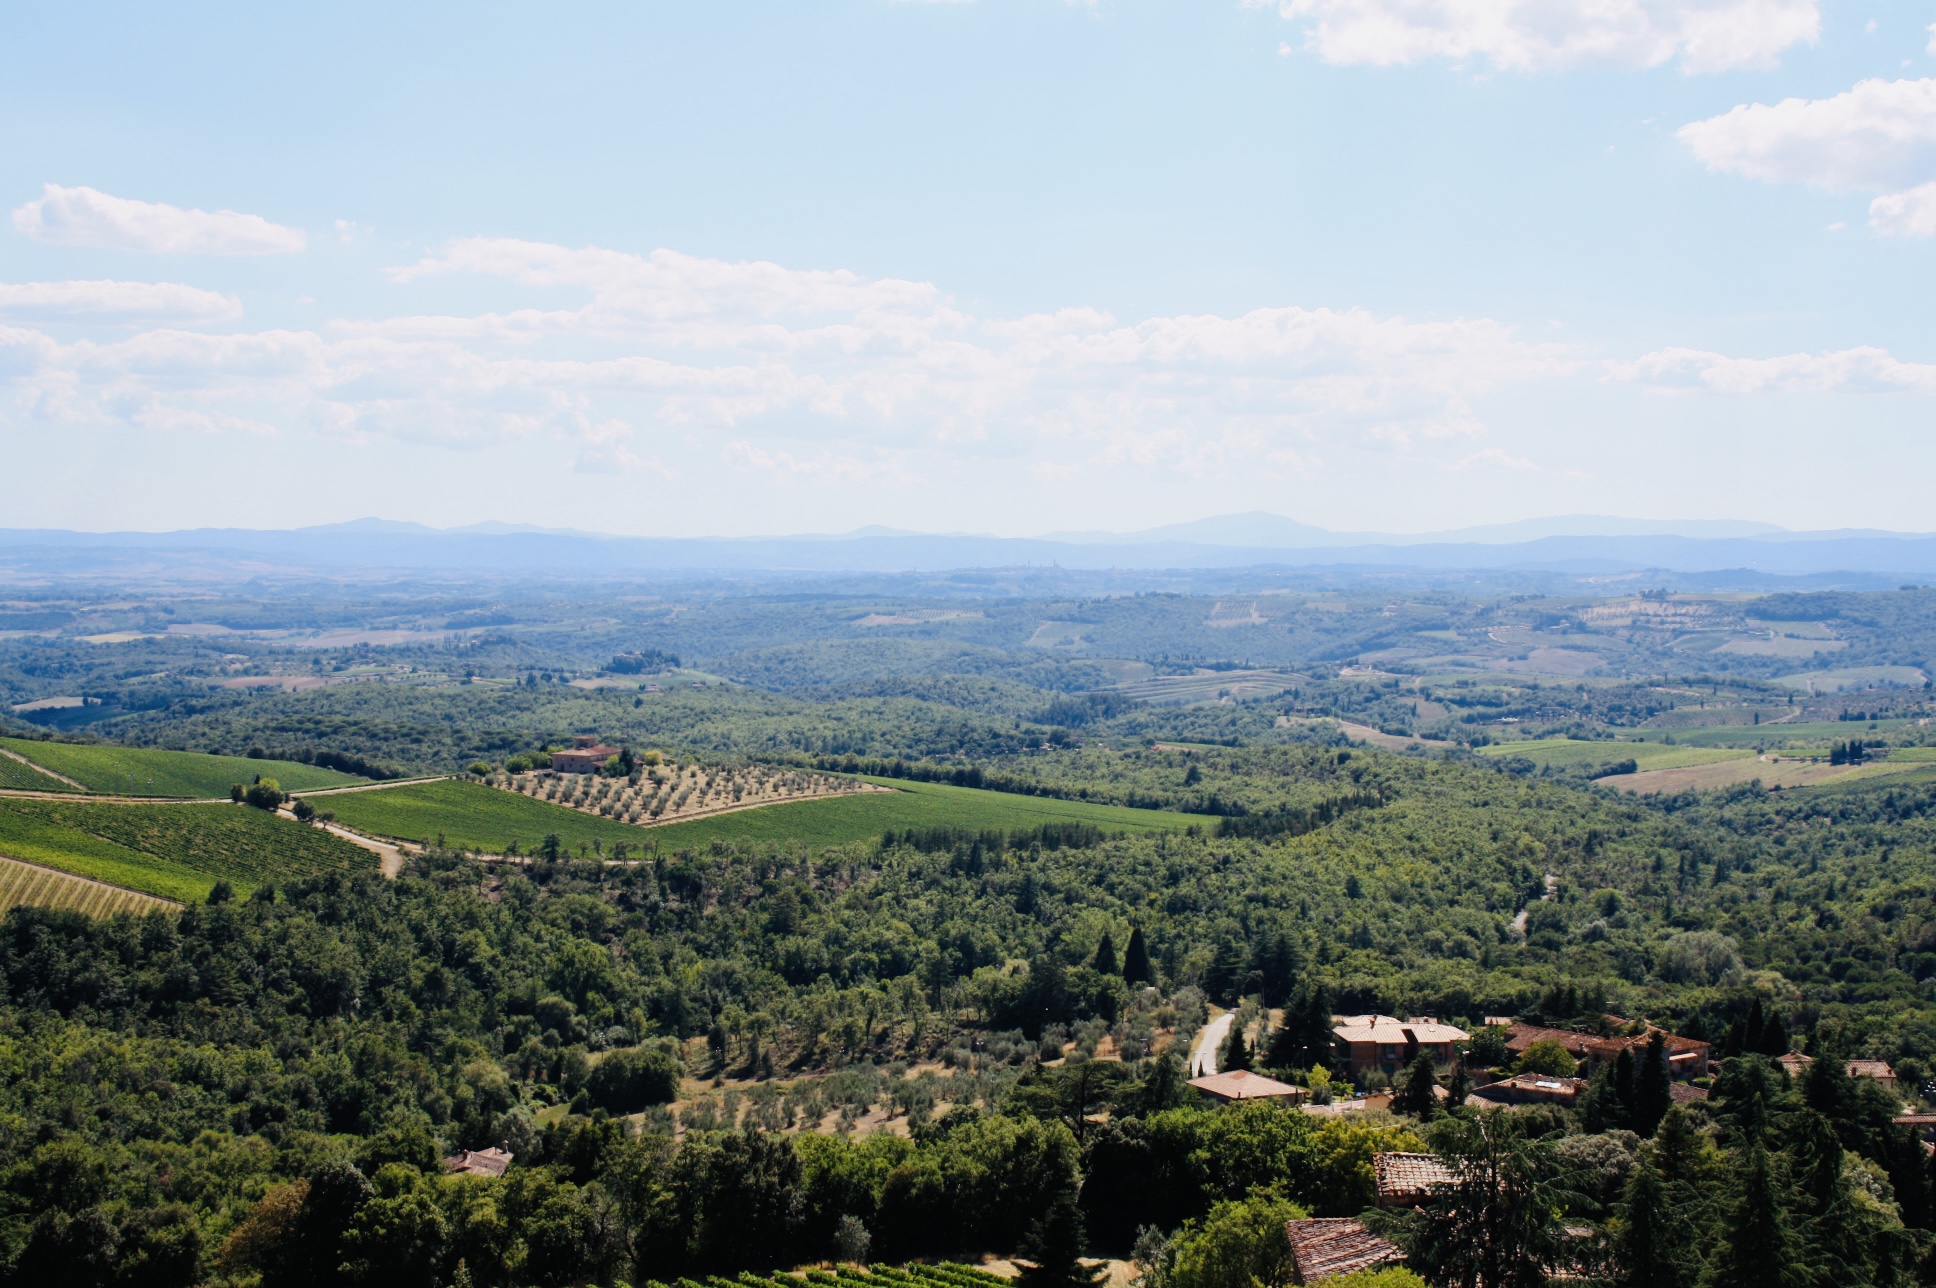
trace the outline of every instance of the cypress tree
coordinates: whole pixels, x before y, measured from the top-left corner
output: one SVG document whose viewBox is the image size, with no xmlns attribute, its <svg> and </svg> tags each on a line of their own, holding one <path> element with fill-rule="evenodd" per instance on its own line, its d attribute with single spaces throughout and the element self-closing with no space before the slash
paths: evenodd
<svg viewBox="0 0 1936 1288">
<path fill-rule="evenodd" d="M 1123 961 L 1123 977 L 1128 984 L 1152 984 L 1154 980 L 1144 935 L 1140 927 L 1133 927 Z"/>
<path fill-rule="evenodd" d="M 1447 1085 L 1446 1107 L 1451 1109 L 1455 1109 L 1465 1104 L 1471 1088 L 1470 1080 L 1465 1070 L 1463 1060 L 1455 1065 L 1452 1076 Z"/>
<path fill-rule="evenodd" d="M 1079 1264 L 1086 1238 L 1082 1216 L 1073 1192 L 1066 1188 L 1059 1191 L 1024 1239 L 1021 1251 L 1028 1263 L 1022 1269 L 1017 1281 L 1024 1288 L 1085 1288 L 1096 1283 L 1099 1273 Z"/>
<path fill-rule="evenodd" d="M 1662 1032 L 1655 1029 L 1651 1034 L 1638 1068 L 1634 1071 L 1631 1097 L 1632 1115 L 1632 1130 L 1644 1137 L 1652 1137 L 1672 1106 L 1671 1069 Z"/>
<path fill-rule="evenodd" d="M 1778 1058 L 1789 1051 L 1789 1038 L 1781 1017 L 1776 1014 L 1769 1016 L 1761 1034 L 1761 1040 L 1756 1050 L 1773 1058 Z"/>
<path fill-rule="evenodd" d="M 1117 974 L 1117 957 L 1112 935 L 1105 929 L 1097 948 L 1093 963 L 1094 969 L 1103 974 Z"/>
</svg>

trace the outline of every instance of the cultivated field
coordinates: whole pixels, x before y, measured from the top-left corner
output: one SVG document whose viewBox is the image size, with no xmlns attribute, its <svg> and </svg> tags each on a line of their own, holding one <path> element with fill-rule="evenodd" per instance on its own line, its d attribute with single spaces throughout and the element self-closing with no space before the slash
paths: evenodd
<svg viewBox="0 0 1936 1288">
<path fill-rule="evenodd" d="M 413 841 L 433 840 L 441 834 L 448 846 L 502 855 L 513 842 L 524 855 L 535 852 L 547 834 L 555 834 L 568 852 L 612 855 L 621 841 L 632 851 L 648 845 L 664 849 L 703 845 L 715 839 L 794 841 L 816 846 L 874 839 L 889 829 L 944 827 L 999 830 L 1031 829 L 1047 823 L 1085 823 L 1110 831 L 1142 832 L 1212 822 L 1172 813 L 884 779 L 864 779 L 868 785 L 890 789 L 777 804 L 651 827 L 632 826 L 460 779 L 328 796 L 324 801 L 342 823 L 363 832 Z"/>
<path fill-rule="evenodd" d="M 106 794 L 200 799 L 228 796 L 231 784 L 250 784 L 257 775 L 276 778 L 287 791 L 346 785 L 364 781 L 354 776 L 295 762 L 116 746 L 72 744 L 0 738 L 0 747 L 83 784 L 90 790 Z"/>
<path fill-rule="evenodd" d="M 1480 755 L 1495 758 L 1522 757 L 1543 768 L 1569 768 L 1579 766 L 1610 765 L 1633 759 L 1641 770 L 1661 770 L 1694 767 L 1722 761 L 1753 757 L 1754 752 L 1741 749 L 1669 745 L 1653 742 L 1548 739 L 1532 741 L 1497 743 L 1478 749 Z"/>
<path fill-rule="evenodd" d="M 75 876 L 46 867 L 0 857 L 0 913 L 17 906 L 42 907 L 75 911 L 91 917 L 104 917 L 123 912 L 137 914 L 178 906 L 171 902 L 112 885 Z"/>
<path fill-rule="evenodd" d="M 34 767 L 10 756 L 0 755 L 0 789 L 42 791 L 62 793 L 75 791 L 72 785 L 41 772 Z"/>
<path fill-rule="evenodd" d="M 1765 758 L 1743 757 L 1696 767 L 1651 770 L 1600 780 L 1623 791 L 1645 794 L 1712 790 L 1758 780 L 1766 787 L 1787 789 L 1816 786 L 1846 779 L 1864 779 L 1892 776 L 1928 767 L 1927 762 L 1874 762 L 1863 765 L 1831 765 L 1825 761 L 1771 756 Z"/>
<path fill-rule="evenodd" d="M 687 766 L 666 765 L 647 768 L 637 786 L 623 780 L 588 774 L 495 774 L 488 780 L 493 787 L 620 822 L 645 825 L 698 817 L 729 810 L 850 794 L 873 789 L 850 777 L 761 765 Z"/>
<path fill-rule="evenodd" d="M 1679 747 L 1735 747 L 1772 750 L 1790 747 L 1825 747 L 1831 742 L 1886 734 L 1904 727 L 1911 722 L 1902 718 L 1871 722 L 1851 721 L 1829 721 L 1780 723 L 1766 722 L 1759 725 L 1731 725 L 1660 730 L 1645 729 L 1634 731 L 1632 737 L 1656 744 L 1669 735 Z"/>
<path fill-rule="evenodd" d="M 242 894 L 264 882 L 297 879 L 331 872 L 376 871 L 376 860 L 370 853 L 326 833 L 248 807 L 229 805 L 148 805 L 0 798 L 0 854 L 168 899 L 187 902 L 203 899 L 218 879 L 227 879 Z"/>
<path fill-rule="evenodd" d="M 1262 697 L 1284 692 L 1306 681 L 1303 676 L 1266 670 L 1212 672 L 1186 676 L 1162 676 L 1118 685 L 1116 691 L 1128 697 L 1158 705 L 1185 705 L 1217 701 L 1226 696 L 1236 699 Z"/>
</svg>

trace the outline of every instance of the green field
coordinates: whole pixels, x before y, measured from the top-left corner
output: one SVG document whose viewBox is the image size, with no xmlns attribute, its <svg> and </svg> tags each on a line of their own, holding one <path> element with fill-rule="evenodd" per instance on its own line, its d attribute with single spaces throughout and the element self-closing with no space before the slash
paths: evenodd
<svg viewBox="0 0 1936 1288">
<path fill-rule="evenodd" d="M 105 917 L 125 912 L 137 915 L 173 906 L 151 896 L 126 889 L 80 878 L 42 866 L 0 858 L 0 912 L 18 906 L 72 910 L 91 917 Z"/>
<path fill-rule="evenodd" d="M 1650 729 L 1633 731 L 1633 737 L 1657 744 L 1670 735 L 1680 747 L 1705 747 L 1778 748 L 1790 746 L 1814 747 L 1852 738 L 1883 735 L 1909 724 L 1907 719 L 1887 719 L 1873 722 L 1857 721 L 1826 721 L 1802 723 L 1773 723 L 1665 730 Z"/>
<path fill-rule="evenodd" d="M 306 790 L 355 784 L 365 779 L 295 762 L 105 745 L 87 745 L 0 738 L 0 745 L 38 764 L 86 785 L 91 790 L 107 794 L 184 798 L 227 797 L 231 784 L 250 784 L 257 775 L 274 778 L 287 790 Z M 57 783 L 56 790 L 73 790 Z"/>
<path fill-rule="evenodd" d="M 1727 748 L 1668 746 L 1652 742 L 1547 739 L 1543 740 L 1492 744 L 1478 749 L 1481 755 L 1499 758 L 1515 756 L 1531 760 L 1542 768 L 1560 768 L 1615 764 L 1632 759 L 1640 770 L 1683 768 L 1747 756 L 1751 752 Z"/>
<path fill-rule="evenodd" d="M 334 812 L 339 822 L 366 833 L 415 841 L 431 840 L 441 833 L 449 846 L 498 854 L 513 840 L 528 854 L 551 832 L 571 851 L 598 840 L 606 854 L 617 841 L 674 848 L 702 845 L 715 839 L 797 841 L 812 845 L 831 845 L 874 838 L 889 829 L 937 827 L 1016 830 L 1063 822 L 1089 823 L 1109 831 L 1141 832 L 1215 822 L 1178 814 L 885 779 L 867 779 L 897 791 L 779 804 L 650 828 L 622 824 L 472 782 L 453 780 L 321 797 L 315 803 Z"/>
<path fill-rule="evenodd" d="M 43 791 L 68 793 L 74 790 L 70 785 L 46 775 L 9 757 L 0 756 L 0 789 Z"/>
<path fill-rule="evenodd" d="M 267 881 L 289 880 L 335 871 L 376 870 L 375 855 L 326 833 L 248 807 L 228 805 L 138 805 L 0 798 L 0 854 L 170 899 L 189 901 L 204 899 L 217 879 L 227 879 L 242 894 Z"/>
</svg>

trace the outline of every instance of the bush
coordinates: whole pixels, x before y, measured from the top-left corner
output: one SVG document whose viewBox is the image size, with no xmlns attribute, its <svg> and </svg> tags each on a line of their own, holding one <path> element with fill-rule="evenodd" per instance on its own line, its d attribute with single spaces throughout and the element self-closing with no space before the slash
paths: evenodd
<svg viewBox="0 0 1936 1288">
<path fill-rule="evenodd" d="M 468 765 L 468 772 L 475 776 L 482 777 L 491 774 L 494 768 L 490 763 L 480 760 Z"/>
<path fill-rule="evenodd" d="M 1565 1077 L 1575 1076 L 1578 1065 L 1557 1039 L 1543 1038 L 1530 1044 L 1517 1062 L 1518 1071 Z"/>
<path fill-rule="evenodd" d="M 615 1114 L 635 1113 L 649 1106 L 668 1103 L 676 1099 L 682 1071 L 677 1061 L 664 1050 L 637 1047 L 610 1051 L 593 1067 L 586 1083 L 586 1090 L 593 1104 Z"/>
<path fill-rule="evenodd" d="M 1309 1215 L 1302 1208 L 1264 1191 L 1244 1200 L 1217 1204 L 1202 1222 L 1188 1222 L 1174 1241 L 1168 1281 L 1172 1288 L 1253 1288 L 1257 1285 L 1282 1285 L 1290 1282 L 1291 1258 L 1285 1222 Z"/>
<path fill-rule="evenodd" d="M 1676 934 L 1661 948 L 1656 961 L 1656 974 L 1666 982 L 1711 986 L 1742 967 L 1735 940 L 1716 931 L 1703 930 Z"/>
<path fill-rule="evenodd" d="M 286 799 L 276 779 L 264 777 L 246 789 L 243 796 L 244 803 L 256 808 L 271 811 L 277 809 Z"/>
</svg>

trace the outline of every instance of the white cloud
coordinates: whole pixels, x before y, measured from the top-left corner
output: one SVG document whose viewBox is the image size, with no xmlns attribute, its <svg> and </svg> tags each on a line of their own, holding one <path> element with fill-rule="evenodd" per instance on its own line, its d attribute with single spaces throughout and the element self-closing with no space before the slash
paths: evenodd
<svg viewBox="0 0 1936 1288">
<path fill-rule="evenodd" d="M 1772 182 L 1800 183 L 1828 191 L 1878 190 L 1916 184 L 1936 174 L 1936 78 L 1915 80 L 1866 80 L 1844 93 L 1816 101 L 1792 97 L 1775 104 L 1741 104 L 1725 114 L 1683 126 L 1676 134 L 1709 169 Z M 1880 197 L 1871 205 L 1871 227 L 1880 234 L 1912 237 L 1936 235 L 1936 196 L 1927 183 Z"/>
<path fill-rule="evenodd" d="M 1936 180 L 1906 191 L 1878 196 L 1870 204 L 1870 221 L 1872 229 L 1881 235 L 1916 238 L 1936 236 Z"/>
<path fill-rule="evenodd" d="M 113 196 L 88 187 L 66 187 L 46 183 L 42 196 L 13 210 L 15 229 L 35 240 L 56 245 L 180 254 L 253 255 L 293 253 L 303 249 L 308 239 L 303 231 L 273 223 L 257 215 L 228 211 L 201 211 Z"/>
<path fill-rule="evenodd" d="M 1711 169 L 1772 182 L 1797 182 L 1832 191 L 1883 188 L 1916 180 L 1936 166 L 1936 79 L 1886 81 L 1873 78 L 1829 99 L 1790 98 L 1776 104 L 1743 104 L 1722 115 L 1685 125 L 1677 136 Z"/>
<path fill-rule="evenodd" d="M 1816 0 L 1247 0 L 1254 5 L 1274 5 L 1286 19 L 1303 24 L 1306 45 L 1329 63 L 1382 66 L 1405 65 L 1436 59 L 1483 63 L 1501 71 L 1544 72 L 1593 65 L 1640 68 L 1675 62 L 1690 73 L 1773 67 L 1784 49 L 1817 40 L 1821 22 Z"/>
<path fill-rule="evenodd" d="M 100 280 L 0 284 L 0 316 L 32 322 L 71 321 L 102 323 L 131 323 L 215 321 L 237 318 L 243 313 L 239 300 L 211 291 L 176 283 L 153 283 Z"/>
<path fill-rule="evenodd" d="M 1663 349 L 1609 368 L 1612 378 L 1666 390 L 1702 389 L 1730 395 L 1850 392 L 1936 394 L 1936 364 L 1903 362 L 1881 348 L 1861 347 L 1819 354 L 1798 353 L 1758 359 L 1737 358 L 1717 353 L 1685 348 Z"/>
</svg>

